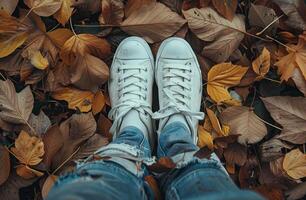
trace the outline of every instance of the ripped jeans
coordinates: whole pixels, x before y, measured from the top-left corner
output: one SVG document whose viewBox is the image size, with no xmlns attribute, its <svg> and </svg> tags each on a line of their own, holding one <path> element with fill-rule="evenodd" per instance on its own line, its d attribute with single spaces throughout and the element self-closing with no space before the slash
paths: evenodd
<svg viewBox="0 0 306 200">
<path fill-rule="evenodd" d="M 149 172 L 146 166 L 154 163 L 151 153 L 149 142 L 143 135 L 140 130 L 135 127 L 126 127 L 112 143 L 105 147 L 103 147 L 96 152 L 99 156 L 109 158 L 104 160 L 86 162 L 79 164 L 74 172 L 61 177 L 57 181 L 49 193 L 47 200 L 96 200 L 107 199 L 111 200 L 134 199 L 156 199 L 154 192 L 144 178 Z M 176 121 L 166 126 L 160 134 L 158 143 L 157 154 L 157 158 L 164 157 L 171 157 L 176 164 L 176 168 L 158 175 L 157 177 L 161 191 L 165 199 L 196 199 L 221 200 L 238 199 L 259 200 L 264 199 L 256 193 L 246 190 L 240 190 L 232 181 L 214 153 L 210 159 L 200 159 L 192 155 L 199 150 L 193 142 L 189 131 L 185 125 Z"/>
</svg>

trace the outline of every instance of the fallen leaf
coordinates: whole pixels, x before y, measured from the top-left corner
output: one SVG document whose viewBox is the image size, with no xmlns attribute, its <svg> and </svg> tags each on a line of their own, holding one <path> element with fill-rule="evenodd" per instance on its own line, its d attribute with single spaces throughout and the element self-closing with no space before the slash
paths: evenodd
<svg viewBox="0 0 306 200">
<path fill-rule="evenodd" d="M 40 51 L 32 51 L 30 57 L 30 61 L 32 65 L 38 69 L 43 70 L 47 68 L 49 64 L 48 60 L 44 57 L 42 55 Z"/>
<path fill-rule="evenodd" d="M 41 112 L 37 115 L 34 115 L 32 112 L 29 118 L 28 122 L 30 125 L 35 131 L 35 133 L 31 132 L 32 131 L 28 126 L 24 125 L 23 128 L 26 132 L 34 134 L 39 134 L 37 135 L 42 136 L 47 130 L 51 125 L 51 122 L 48 116 L 42 111 L 39 111 Z"/>
<path fill-rule="evenodd" d="M 40 16 L 47 17 L 52 15 L 56 12 L 61 8 L 62 2 L 61 0 L 24 0 L 24 3 L 35 13 Z"/>
<path fill-rule="evenodd" d="M 238 65 L 234 65 L 230 63 L 221 63 L 212 67 L 208 73 L 207 91 L 209 96 L 217 103 L 232 99 L 227 89 L 236 85 L 238 85 L 240 81 L 243 76 L 247 71 L 248 68 L 239 66 Z"/>
<path fill-rule="evenodd" d="M 285 156 L 281 157 L 275 160 L 270 161 L 269 163 L 270 169 L 273 174 L 278 177 L 283 177 L 286 173 L 283 168 L 282 164 L 283 164 L 284 157 Z"/>
<path fill-rule="evenodd" d="M 144 177 L 144 179 L 149 186 L 152 190 L 154 194 L 154 199 L 159 200 L 163 199 L 162 198 L 162 196 L 159 188 L 158 183 L 154 177 L 153 175 L 148 175 Z"/>
<path fill-rule="evenodd" d="M 83 114 L 75 114 L 65 121 L 60 125 L 60 130 L 62 134 L 64 143 L 62 147 L 55 157 L 53 158 L 52 165 L 53 168 L 57 168 L 60 165 L 68 158 L 74 153 L 78 150 L 82 143 L 84 142 L 92 136 L 93 136 L 96 130 L 97 125 L 92 113 L 85 113 L 87 114 L 81 113 Z"/>
<path fill-rule="evenodd" d="M 72 2 L 72 7 L 74 7 L 80 9 L 81 12 L 88 11 L 92 14 L 94 14 L 100 11 L 101 9 L 101 0 L 71 0 Z"/>
<path fill-rule="evenodd" d="M 212 0 L 212 3 L 214 7 L 218 12 L 221 15 L 230 21 L 234 19 L 236 8 L 237 10 L 238 0 L 227 0 L 223 1 L 217 0 Z"/>
<path fill-rule="evenodd" d="M 72 14 L 73 9 L 72 6 L 72 0 L 61 0 L 62 2 L 60 9 L 53 15 L 56 20 L 57 18 L 57 21 L 61 23 L 63 26 L 67 23 L 70 18 Z"/>
<path fill-rule="evenodd" d="M 301 182 L 303 183 L 300 183 L 296 186 L 295 187 L 290 189 L 285 192 L 287 199 L 288 200 L 298 200 L 303 198 L 306 194 L 306 182 Z"/>
<path fill-rule="evenodd" d="M 294 69 L 292 76 L 293 77 L 291 77 L 296 85 L 296 86 L 304 95 L 306 98 L 306 80 L 302 75 L 301 71 L 298 69 Z"/>
<path fill-rule="evenodd" d="M 199 158 L 201 159 L 205 159 L 203 158 L 209 159 L 211 155 L 214 151 L 211 149 L 210 149 L 206 146 L 205 146 L 201 148 L 194 154 L 194 156 Z"/>
<path fill-rule="evenodd" d="M 113 136 L 109 131 L 112 125 L 112 122 L 106 117 L 101 113 L 98 120 L 97 125 L 97 132 L 103 136 L 108 138 L 110 142 L 111 141 L 112 141 Z"/>
<path fill-rule="evenodd" d="M 102 111 L 102 110 L 105 105 L 105 98 L 102 92 L 100 91 L 101 90 L 97 91 L 94 97 L 92 105 L 92 111 L 94 115 L 95 115 Z"/>
<path fill-rule="evenodd" d="M 242 106 L 234 106 L 226 109 L 221 113 L 220 118 L 222 124 L 226 124 L 230 126 L 230 134 L 241 134 L 238 138 L 238 142 L 243 145 L 256 143 L 263 139 L 263 138 L 267 133 L 267 129 L 265 125 L 259 118 L 250 108 Z"/>
<path fill-rule="evenodd" d="M 82 112 L 87 112 L 91 110 L 93 99 L 95 94 L 89 91 L 80 90 L 75 88 L 69 87 L 65 87 L 65 88 L 58 90 L 52 93 L 52 97 L 57 100 L 65 100 L 68 104 L 68 108 L 71 109 L 78 109 Z"/>
<path fill-rule="evenodd" d="M 125 16 L 128 17 L 134 12 L 139 9 L 144 5 L 148 5 L 152 3 L 152 2 L 156 2 L 156 0 L 128 0 L 126 5 L 125 6 Z"/>
<path fill-rule="evenodd" d="M 249 22 L 251 26 L 254 26 L 262 28 L 263 31 L 266 27 L 267 29 L 263 32 L 269 35 L 274 35 L 279 24 L 279 20 L 277 20 L 277 16 L 275 12 L 272 8 L 266 7 L 267 6 L 257 5 L 251 4 L 248 16 Z"/>
<path fill-rule="evenodd" d="M 206 107 L 207 114 L 209 119 L 211 123 L 213 128 L 219 136 L 227 136 L 225 132 L 223 131 L 220 123 L 219 120 L 215 114 L 211 109 L 207 108 Z"/>
<path fill-rule="evenodd" d="M 106 24 L 117 25 L 121 23 L 123 19 L 124 15 L 124 5 L 122 1 L 114 0 L 102 0 L 102 10 L 101 14 L 99 18 L 99 22 L 102 24 Z"/>
<path fill-rule="evenodd" d="M 172 160 L 171 158 L 167 157 L 163 157 L 159 158 L 157 162 L 147 167 L 151 170 L 149 171 L 152 171 L 158 173 L 165 172 L 169 171 L 175 168 L 176 166 L 176 165 Z"/>
<path fill-rule="evenodd" d="M 235 174 L 236 169 L 235 168 L 235 164 L 227 162 L 226 161 L 226 165 L 225 168 L 226 166 L 226 171 L 230 174 Z"/>
<path fill-rule="evenodd" d="M 48 194 L 50 190 L 51 189 L 58 178 L 58 176 L 54 175 L 49 175 L 46 180 L 45 180 L 41 190 L 41 192 L 43 199 L 47 199 Z"/>
<path fill-rule="evenodd" d="M 245 28 L 244 19 L 242 15 L 235 15 L 232 21 L 229 21 L 223 18 L 215 11 L 211 8 L 208 7 L 199 9 L 195 8 L 183 11 L 183 13 L 188 22 L 189 27 L 194 34 L 199 38 L 210 43 L 203 48 L 202 55 L 209 58 L 215 62 L 220 63 L 226 61 L 230 56 L 238 47 L 240 43 L 244 37 Z"/>
<path fill-rule="evenodd" d="M 44 173 L 41 172 L 37 170 L 31 168 L 26 165 L 18 165 L 16 168 L 16 173 L 20 176 L 25 179 L 31 179 L 35 177 L 38 177 L 43 176 Z"/>
<path fill-rule="evenodd" d="M 74 61 L 73 66 L 69 67 L 68 70 L 70 73 L 70 79 L 71 83 L 81 89 L 86 90 L 97 91 L 98 87 L 105 83 L 108 79 L 109 75 L 109 69 L 108 67 L 103 61 L 96 57 L 89 54 L 86 54 L 82 57 L 80 56 L 76 58 L 75 63 Z"/>
<path fill-rule="evenodd" d="M 0 19 L 1 17 L 0 26 L 0 58 L 6 57 L 12 53 L 26 41 L 29 35 L 32 30 L 32 27 L 27 25 L 27 24 L 21 22 L 16 18 L 11 16 L 4 11 L 0 11 Z"/>
<path fill-rule="evenodd" d="M 269 71 L 270 67 L 270 63 L 271 57 L 270 59 L 270 54 L 269 50 L 268 50 L 264 47 L 260 55 L 252 62 L 252 66 L 254 71 L 259 77 L 261 80 Z"/>
<path fill-rule="evenodd" d="M 262 195 L 264 197 L 269 200 L 284 200 L 284 193 L 282 189 L 274 185 L 267 185 L 263 184 L 265 185 L 261 185 L 255 188 L 255 191 Z"/>
<path fill-rule="evenodd" d="M 57 29 L 53 31 L 47 32 L 48 37 L 50 38 L 57 47 L 62 48 L 62 47 L 64 44 L 69 38 L 73 36 L 73 33 L 68 29 L 64 28 L 60 28 L 58 29 Z"/>
<path fill-rule="evenodd" d="M 4 10 L 5 11 L 10 15 L 13 13 L 18 3 L 18 0 L 1 0 L 0 5 L 0 10 Z"/>
<path fill-rule="evenodd" d="M 77 58 L 81 56 L 85 56 L 85 54 L 89 54 L 96 57 L 101 59 L 105 58 L 110 55 L 111 51 L 111 47 L 107 41 L 107 40 L 99 38 L 93 35 L 89 34 L 78 34 L 80 35 L 75 35 L 68 39 L 62 47 L 60 55 L 64 62 L 68 65 L 74 63 Z"/>
<path fill-rule="evenodd" d="M 306 141 L 306 133 L 305 135 L 306 127 L 306 99 L 302 97 L 278 96 L 263 98 L 262 99 L 266 107 L 275 121 L 282 125 L 283 127 L 281 134 L 276 137 L 282 140 L 288 141 L 297 144 L 304 144 Z"/>
<path fill-rule="evenodd" d="M 269 161 L 271 161 L 279 158 L 283 156 L 284 155 L 283 151 L 286 149 L 290 149 L 294 146 L 285 143 L 280 140 L 276 138 L 273 138 L 269 140 L 260 145 L 260 147 L 261 159 L 266 162 Z"/>
<path fill-rule="evenodd" d="M 201 148 L 206 146 L 210 149 L 213 149 L 214 148 L 213 143 L 213 139 L 210 133 L 205 130 L 202 126 L 198 126 L 198 139 L 197 146 L 199 146 Z"/>
<path fill-rule="evenodd" d="M 2 81 L 0 80 L 0 118 L 5 121 L 12 123 L 19 124 L 26 124 L 28 120 L 33 108 L 34 100 L 30 87 L 27 87 L 20 92 L 18 93 L 15 92 L 15 88 L 13 84 L 10 80 Z"/>
<path fill-rule="evenodd" d="M 153 2 L 153 3 L 146 5 L 141 6 L 138 10 L 134 10 L 127 19 L 122 22 L 120 27 L 124 31 L 132 35 L 142 36 L 147 42 L 152 43 L 161 41 L 166 38 L 172 36 L 176 32 L 184 25 L 186 21 L 180 16 L 176 13 L 170 10 L 169 8 L 162 4 Z"/>
<path fill-rule="evenodd" d="M 227 163 L 232 164 L 237 164 L 238 166 L 242 166 L 246 163 L 247 159 L 247 147 L 236 142 L 228 145 L 228 146 L 224 151 L 224 156 Z"/>
<path fill-rule="evenodd" d="M 281 75 L 281 80 L 285 80 L 288 81 L 288 80 L 292 75 L 295 68 L 299 68 L 301 70 L 302 74 L 306 80 L 306 67 L 305 69 L 306 61 L 306 46 L 305 41 L 301 36 L 297 45 L 293 45 L 289 44 L 286 46 L 290 47 L 286 49 L 288 53 L 287 55 L 283 57 L 277 62 L 274 64 L 278 67 L 278 71 Z"/>
<path fill-rule="evenodd" d="M 302 30 L 306 30 L 306 23 L 303 19 L 302 15 L 300 14 L 305 14 L 305 11 L 302 11 L 302 13 L 299 12 L 299 8 L 303 7 L 301 6 L 299 1 L 293 0 L 295 1 L 277 0 L 272 1 L 277 4 L 280 8 L 286 15 L 288 17 L 286 21 L 285 20 L 286 25 L 295 29 Z M 303 0 L 301 3 L 304 4 Z"/>
<path fill-rule="evenodd" d="M 14 155 L 20 162 L 21 163 L 25 165 L 35 165 L 39 164 L 42 160 L 42 158 L 41 158 L 44 154 L 44 145 L 41 139 L 35 136 L 31 136 L 26 132 L 25 131 L 21 131 L 18 137 L 15 141 L 15 147 L 12 147 L 11 150 L 14 154 Z"/>
<path fill-rule="evenodd" d="M 1 145 L 0 146 L 0 164 L 1 162 L 0 169 L 0 186 L 8 179 L 10 172 L 10 158 L 9 153 L 5 147 Z"/>
<path fill-rule="evenodd" d="M 306 177 L 306 154 L 302 153 L 299 149 L 294 149 L 285 155 L 283 162 L 283 168 L 289 176 L 293 178 L 294 179 L 298 179 Z"/>
</svg>

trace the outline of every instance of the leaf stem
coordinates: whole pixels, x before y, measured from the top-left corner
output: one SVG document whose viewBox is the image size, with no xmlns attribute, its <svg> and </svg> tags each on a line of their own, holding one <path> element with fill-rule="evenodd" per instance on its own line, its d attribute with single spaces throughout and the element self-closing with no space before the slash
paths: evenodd
<svg viewBox="0 0 306 200">
<path fill-rule="evenodd" d="M 69 23 L 72 31 L 75 36 L 77 36 L 76 32 L 74 30 L 71 17 L 69 19 Z"/>
<path fill-rule="evenodd" d="M 66 160 L 65 159 L 63 163 L 62 163 L 53 171 L 51 175 L 53 175 L 63 166 L 78 152 L 80 148 L 80 145 Z"/>
<path fill-rule="evenodd" d="M 282 82 L 277 80 L 271 79 L 267 77 L 263 77 L 263 79 L 269 80 L 269 81 L 281 84 Z"/>
<path fill-rule="evenodd" d="M 286 47 L 286 48 L 292 50 L 290 51 L 296 52 L 296 50 L 290 47 L 276 39 L 271 37 L 272 36 L 266 35 L 266 37 L 270 39 L 283 46 Z"/>
<path fill-rule="evenodd" d="M 283 129 L 272 124 L 262 119 L 258 116 L 255 114 L 256 117 L 261 121 L 266 124 L 279 130 L 282 131 Z"/>
<path fill-rule="evenodd" d="M 282 15 L 278 17 L 275 19 L 270 23 L 261 31 L 257 33 L 256 34 L 256 35 L 260 35 L 272 25 L 276 22 L 282 17 L 285 15 L 283 13 Z"/>
</svg>

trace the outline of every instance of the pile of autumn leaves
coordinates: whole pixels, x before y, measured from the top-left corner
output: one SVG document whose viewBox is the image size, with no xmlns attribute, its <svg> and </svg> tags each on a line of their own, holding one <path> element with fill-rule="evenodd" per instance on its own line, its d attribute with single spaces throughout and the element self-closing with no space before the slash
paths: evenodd
<svg viewBox="0 0 306 200">
<path fill-rule="evenodd" d="M 183 1 L 181 15 L 174 11 L 174 1 L 165 0 L 157 3 L 153 0 L 129 0 L 125 5 L 122 1 L 110 0 L 71 1 L 67 0 L 23 0 L 28 9 L 16 8 L 18 0 L 2 0 L 0 4 L 0 66 L 1 72 L 0 89 L 0 126 L 3 135 L 16 141 L 8 147 L 0 146 L 0 160 L 3 164 L 0 168 L 0 184 L 9 185 L 11 171 L 9 152 L 17 159 L 16 173 L 25 179 L 30 179 L 48 174 L 48 178 L 43 182 L 42 193 L 44 197 L 60 171 L 71 170 L 72 162 L 87 157 L 100 147 L 107 144 L 109 139 L 108 130 L 111 124 L 105 116 L 109 106 L 107 92 L 104 87 L 109 75 L 109 67 L 106 62 L 112 55 L 112 45 L 104 38 L 89 34 L 76 34 L 71 18 L 73 13 L 77 14 L 83 10 L 93 15 L 99 13 L 99 23 L 107 28 L 101 35 L 111 35 L 112 27 L 116 26 L 126 33 L 143 37 L 148 42 L 153 44 L 153 50 L 162 40 L 173 35 L 185 38 L 188 31 L 194 33 L 196 42 L 206 44 L 197 52 L 202 69 L 203 78 L 207 81 L 204 85 L 206 95 L 204 97 L 206 117 L 199 127 L 199 138 L 198 145 L 205 151 L 215 151 L 220 157 L 224 157 L 227 171 L 233 175 L 239 170 L 240 186 L 249 187 L 249 183 L 243 184 L 243 177 L 251 176 L 246 172 L 251 166 L 247 147 L 260 143 L 262 161 L 269 164 L 269 169 L 275 176 L 298 182 L 306 176 L 306 154 L 298 148 L 306 142 L 306 97 L 277 96 L 260 98 L 277 124 L 272 124 L 259 117 L 251 107 L 242 106 L 251 86 L 264 79 L 269 81 L 290 83 L 293 79 L 294 85 L 306 96 L 306 34 L 301 34 L 297 37 L 291 33 L 284 31 L 282 35 L 287 44 L 280 43 L 276 49 L 270 45 L 273 40 L 269 40 L 254 58 L 246 62 L 240 59 L 234 64 L 228 61 L 234 58 L 246 34 L 258 40 L 268 41 L 261 34 L 274 35 L 273 30 L 269 28 L 278 25 L 278 19 L 273 9 L 258 5 L 251 5 L 249 16 L 250 24 L 262 28 L 257 34 L 246 33 L 244 16 L 236 13 L 238 1 L 196 1 Z M 63 107 L 62 100 L 72 112 L 65 112 L 60 116 L 54 117 L 40 110 L 39 115 L 32 114 L 35 104 L 43 102 L 48 104 L 55 102 Z M 55 27 L 48 31 L 41 17 L 53 17 L 63 28 Z M 271 80 L 267 75 L 271 68 L 276 69 L 280 75 L 280 80 Z M 292 12 L 287 12 L 286 7 L 278 0 L 277 4 L 290 21 Z M 231 90 L 240 84 L 247 81 L 246 88 L 243 92 Z M 267 126 L 277 129 L 281 132 L 270 138 Z M 271 18 L 264 18 L 259 11 L 274 13 Z M 208 67 L 203 57 L 208 58 L 214 65 Z M 17 9 L 18 17 L 11 15 Z M 19 81 L 13 84 L 17 76 Z M 296 29 L 303 29 L 294 24 Z M 20 84 L 24 86 L 20 92 Z M 245 57 L 238 53 L 239 57 Z"/>
</svg>

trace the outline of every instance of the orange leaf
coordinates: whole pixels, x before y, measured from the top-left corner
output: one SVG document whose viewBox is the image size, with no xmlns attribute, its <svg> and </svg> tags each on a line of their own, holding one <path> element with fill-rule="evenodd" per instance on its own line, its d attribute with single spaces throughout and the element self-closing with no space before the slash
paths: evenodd
<svg viewBox="0 0 306 200">
<path fill-rule="evenodd" d="M 62 0 L 62 4 L 59 10 L 54 14 L 54 18 L 64 26 L 67 22 L 71 16 L 72 14 L 73 9 L 72 6 L 72 1 L 70 0 Z"/>
<path fill-rule="evenodd" d="M 252 63 L 252 65 L 254 72 L 260 76 L 260 78 L 264 77 L 268 72 L 270 68 L 270 52 L 264 47 L 259 57 L 255 59 Z"/>
<path fill-rule="evenodd" d="M 41 192 L 43 199 L 46 199 L 50 190 L 53 186 L 55 182 L 58 178 L 58 176 L 54 175 L 49 175 L 45 181 L 42 187 Z"/>
<path fill-rule="evenodd" d="M 20 162 L 21 163 L 25 165 L 35 165 L 39 164 L 42 160 L 42 158 L 41 158 L 44 154 L 44 145 L 41 139 L 37 137 L 33 136 L 31 136 L 26 132 L 22 130 L 19 135 L 17 139 L 15 141 L 15 147 L 12 147 L 11 150 L 14 154 L 14 155 Z"/>
<path fill-rule="evenodd" d="M 52 93 L 52 97 L 55 99 L 60 100 L 65 100 L 68 104 L 68 108 L 71 109 L 78 109 L 82 112 L 87 112 L 91 110 L 93 99 L 95 94 L 89 91 L 80 90 L 75 88 L 70 87 L 66 87 L 64 88 L 56 91 Z"/>
<path fill-rule="evenodd" d="M 198 129 L 198 143 L 197 145 L 201 148 L 206 146 L 210 149 L 213 149 L 213 139 L 210 133 L 205 130 L 202 126 L 199 126 Z"/>
<path fill-rule="evenodd" d="M 62 1 L 60 0 L 24 0 L 24 2 L 27 6 L 33 10 L 33 12 L 40 16 L 42 16 L 46 17 L 50 16 L 56 12 L 58 10 L 59 10 L 62 4 Z"/>
<path fill-rule="evenodd" d="M 212 2 L 215 8 L 218 12 L 221 15 L 227 19 L 231 21 L 234 18 L 236 9 L 237 9 L 238 1 L 239 0 L 226 0 L 222 1 L 218 0 L 212 0 Z"/>
<path fill-rule="evenodd" d="M 22 177 L 26 179 L 30 179 L 35 177 L 38 176 L 38 177 L 43 176 L 44 173 L 41 172 L 31 168 L 26 165 L 18 165 L 16 169 L 17 174 Z"/>
<path fill-rule="evenodd" d="M 223 131 L 219 121 L 217 117 L 213 111 L 211 109 L 207 108 L 206 107 L 207 114 L 209 118 L 212 125 L 212 126 L 216 132 L 219 136 L 226 136 L 226 133 L 224 132 Z"/>
<path fill-rule="evenodd" d="M 94 97 L 92 105 L 92 111 L 94 115 L 95 115 L 101 111 L 105 105 L 105 99 L 103 94 L 100 90 L 98 91 L 97 91 Z"/>
<path fill-rule="evenodd" d="M 289 176 L 295 179 L 298 179 L 306 177 L 306 154 L 302 153 L 299 149 L 295 149 L 286 154 L 283 163 L 283 168 Z"/>
<path fill-rule="evenodd" d="M 149 176 L 145 176 L 145 180 L 153 191 L 154 193 L 154 199 L 156 200 L 160 200 L 162 199 L 161 192 L 160 192 L 158 184 L 154 177 L 151 175 L 147 175 Z"/>
</svg>

